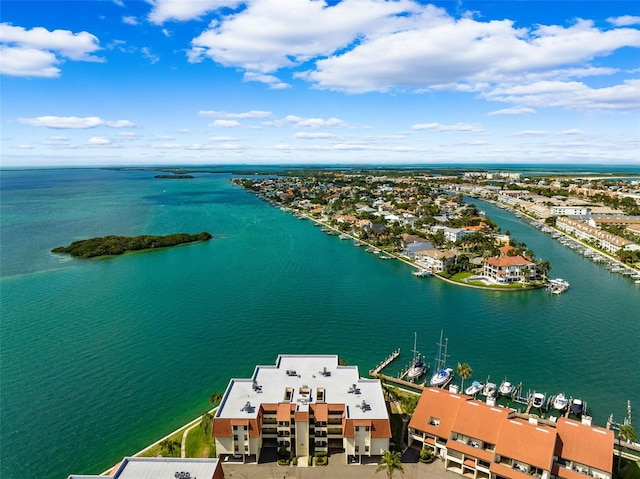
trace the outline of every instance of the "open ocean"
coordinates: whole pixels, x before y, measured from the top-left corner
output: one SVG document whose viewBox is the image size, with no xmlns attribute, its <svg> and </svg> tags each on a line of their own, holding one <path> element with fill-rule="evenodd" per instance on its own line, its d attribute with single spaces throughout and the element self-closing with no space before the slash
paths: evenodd
<svg viewBox="0 0 640 479">
<path fill-rule="evenodd" d="M 640 286 L 588 260 L 506 212 L 483 202 L 478 208 L 553 265 L 550 276 L 566 278 L 572 286 L 565 295 L 551 295 L 544 291 L 505 293 L 466 289 L 431 278 L 415 278 L 407 264 L 378 258 L 268 204 L 230 183 L 231 169 L 211 168 L 212 173 L 195 173 L 195 180 L 155 180 L 156 171 L 91 169 L 1 170 L 0 450 L 1 478 L 65 479 L 69 474 L 97 474 L 206 411 L 210 391 L 223 391 L 231 377 L 250 377 L 256 364 L 272 364 L 279 353 L 333 353 L 360 367 L 361 376 L 399 346 L 403 351 L 396 367 L 409 363 L 414 337 L 418 333 L 418 348 L 432 364 L 441 328 L 448 339 L 449 364 L 469 362 L 477 379 L 509 380 L 553 395 L 560 392 L 588 401 L 595 423 L 603 426 L 611 413 L 620 422 L 630 399 L 636 418 L 640 407 Z M 212 241 L 164 250 L 84 261 L 50 253 L 51 248 L 92 236 L 191 233 L 207 230 L 215 236 Z M 639 168 L 620 168 L 620 174 L 638 172 Z M 606 168 L 580 167 L 585 171 L 604 172 Z"/>
</svg>

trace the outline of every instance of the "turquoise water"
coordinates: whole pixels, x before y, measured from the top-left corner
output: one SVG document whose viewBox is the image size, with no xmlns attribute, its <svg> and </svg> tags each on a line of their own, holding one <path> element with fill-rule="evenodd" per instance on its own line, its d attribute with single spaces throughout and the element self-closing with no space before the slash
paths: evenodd
<svg viewBox="0 0 640 479">
<path fill-rule="evenodd" d="M 395 261 L 383 261 L 346 241 L 322 234 L 311 222 L 298 220 L 230 184 L 231 173 L 198 173 L 193 181 L 156 180 L 152 171 L 64 170 L 2 171 L 0 266 L 1 270 L 1 477 L 65 478 L 68 474 L 98 473 L 205 411 L 210 391 L 223 391 L 231 377 L 249 377 L 256 364 L 271 364 L 279 353 L 337 353 L 364 373 L 399 346 L 403 352 L 396 368 L 409 361 L 416 331 L 419 349 L 431 363 L 442 328 L 449 341 L 450 363 L 469 362 L 477 379 L 508 379 L 533 389 L 582 397 L 591 407 L 595 422 L 603 425 L 611 412 L 621 421 L 629 398 L 634 406 L 640 405 L 640 288 L 628 279 L 608 272 L 503 211 L 483 203 L 481 209 L 552 264 L 551 275 L 567 279 L 572 284 L 568 294 L 554 296 L 542 291 L 509 294 L 472 290 L 410 275 L 410 267 Z M 81 261 L 49 253 L 50 249 L 76 239 L 109 234 L 160 234 L 204 231 L 216 236 L 210 242 L 108 259 Z"/>
</svg>

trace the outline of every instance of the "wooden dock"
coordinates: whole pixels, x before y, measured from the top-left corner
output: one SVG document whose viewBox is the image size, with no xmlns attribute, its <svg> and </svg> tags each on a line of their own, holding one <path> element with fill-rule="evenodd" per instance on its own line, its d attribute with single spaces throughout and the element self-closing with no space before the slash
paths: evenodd
<svg viewBox="0 0 640 479">
<path fill-rule="evenodd" d="M 400 356 L 400 348 L 395 351 L 373 369 L 369 371 L 369 376 L 378 376 L 382 370 L 386 367 L 397 358 Z"/>
<path fill-rule="evenodd" d="M 402 386 L 410 388 L 419 390 L 421 391 L 425 389 L 425 383 L 419 384 L 394 377 L 381 374 L 377 374 L 376 377 L 384 381 L 390 382 Z"/>
</svg>

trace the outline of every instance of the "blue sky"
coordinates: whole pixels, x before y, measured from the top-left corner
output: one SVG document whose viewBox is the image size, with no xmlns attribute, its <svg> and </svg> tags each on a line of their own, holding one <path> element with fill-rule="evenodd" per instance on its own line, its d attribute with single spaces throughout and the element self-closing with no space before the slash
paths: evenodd
<svg viewBox="0 0 640 479">
<path fill-rule="evenodd" d="M 0 13 L 1 162 L 2 166 L 325 163 L 537 163 L 640 164 L 640 1 L 576 1 L 256 0 L 87 0 L 61 1 L 3 0 Z"/>
</svg>

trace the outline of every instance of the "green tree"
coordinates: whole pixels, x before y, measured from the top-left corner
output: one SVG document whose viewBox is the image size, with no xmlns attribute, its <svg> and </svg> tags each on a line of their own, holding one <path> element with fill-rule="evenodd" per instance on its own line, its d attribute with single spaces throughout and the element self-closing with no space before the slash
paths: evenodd
<svg viewBox="0 0 640 479">
<path fill-rule="evenodd" d="M 200 426 L 203 430 L 205 434 L 205 436 L 208 436 L 212 423 L 212 416 L 209 412 L 205 412 L 202 416 L 201 423 L 200 421 Z"/>
<path fill-rule="evenodd" d="M 215 392 L 210 393 L 209 399 L 211 407 L 212 406 L 214 406 L 220 403 L 222 399 L 223 395 L 223 394 L 217 391 L 213 391 Z"/>
<path fill-rule="evenodd" d="M 178 441 L 169 439 L 165 439 L 159 443 L 160 447 L 162 450 L 166 450 L 171 456 L 173 456 L 175 451 L 180 449 L 181 445 Z"/>
<path fill-rule="evenodd" d="M 464 380 L 469 378 L 473 374 L 473 370 L 472 369 L 468 363 L 458 363 L 457 368 L 457 375 L 461 377 L 462 380 L 461 385 L 461 390 L 464 391 Z"/>
<path fill-rule="evenodd" d="M 547 261 L 540 261 L 536 263 L 536 266 L 538 270 L 545 280 L 547 279 L 547 275 L 550 270 L 551 270 L 551 266 L 549 262 Z"/>
<path fill-rule="evenodd" d="M 375 472 L 386 471 L 388 479 L 393 479 L 393 474 L 397 471 L 404 472 L 401 460 L 401 452 L 384 451 L 382 459 L 380 464 L 377 468 Z"/>
<path fill-rule="evenodd" d="M 631 424 L 624 424 L 619 426 L 618 433 L 619 450 L 618 463 L 618 474 L 620 471 L 620 465 L 622 461 L 621 450 L 621 444 L 622 440 L 630 442 L 637 442 L 638 438 L 634 428 Z"/>
</svg>

